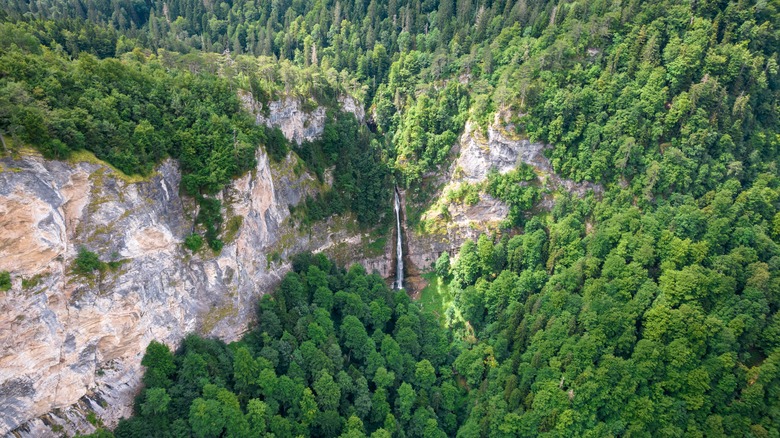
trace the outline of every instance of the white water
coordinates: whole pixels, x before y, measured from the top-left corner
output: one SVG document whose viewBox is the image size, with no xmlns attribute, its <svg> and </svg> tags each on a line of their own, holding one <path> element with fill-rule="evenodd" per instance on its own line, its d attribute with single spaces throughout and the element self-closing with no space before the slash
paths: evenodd
<svg viewBox="0 0 780 438">
<path fill-rule="evenodd" d="M 403 273 L 404 275 L 403 265 L 402 231 L 400 220 L 400 209 L 401 207 L 400 200 L 397 189 L 395 191 L 395 210 L 397 226 L 397 240 L 396 247 L 397 245 L 396 255 L 397 259 L 396 276 L 396 280 L 395 285 L 396 289 L 403 289 Z"/>
</svg>

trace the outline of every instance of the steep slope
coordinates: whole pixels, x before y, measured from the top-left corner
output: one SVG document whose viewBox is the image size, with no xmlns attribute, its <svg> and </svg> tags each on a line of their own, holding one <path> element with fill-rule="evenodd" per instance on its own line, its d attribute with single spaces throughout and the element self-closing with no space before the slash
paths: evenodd
<svg viewBox="0 0 780 438">
<path fill-rule="evenodd" d="M 578 183 L 555 174 L 549 160 L 544 153 L 552 147 L 539 142 L 532 142 L 513 133 L 515 127 L 506 121 L 507 116 L 496 113 L 492 124 L 484 132 L 471 122 L 467 123 L 464 132 L 453 149 L 453 158 L 444 172 L 432 172 L 426 175 L 426 185 L 437 189 L 427 202 L 409 205 L 407 200 L 406 207 L 418 210 L 419 224 L 406 228 L 405 233 L 410 236 L 408 240 L 407 257 L 411 264 L 412 276 L 430 270 L 436 259 L 444 252 L 454 255 L 466 239 L 476 240 L 483 233 L 497 232 L 510 214 L 510 204 L 485 192 L 484 185 L 491 173 L 506 174 L 524 166 L 531 166 L 536 176 L 529 184 L 540 187 L 542 195 L 535 207 L 538 211 L 546 211 L 554 206 L 556 194 L 569 193 L 582 198 L 590 193 L 600 196 L 604 192 L 602 185 L 586 182 Z M 451 201 L 452 193 L 471 186 L 477 195 L 476 201 L 468 202 Z M 423 284 L 415 282 L 417 289 Z"/>
<path fill-rule="evenodd" d="M 365 260 L 365 236 L 335 219 L 315 226 L 311 231 L 298 228 L 290 218 L 290 208 L 324 187 L 309 174 L 292 171 L 297 159 L 292 156 L 280 163 L 272 164 L 263 150 L 257 150 L 257 169 L 234 181 L 220 196 L 225 201 L 227 222 L 237 225 L 227 232 L 225 247 L 216 256 L 207 249 L 193 255 L 181 245 L 185 237 L 191 233 L 193 200 L 179 196 L 180 173 L 176 162 L 166 160 L 147 181 L 134 182 L 94 159 L 75 163 L 50 161 L 33 154 L 0 160 L 0 271 L 11 271 L 14 287 L 0 296 L 0 324 L 4 346 L 0 358 L 0 394 L 5 411 L 0 423 L 0 435 L 13 431 L 20 436 L 43 436 L 55 429 L 90 430 L 85 414 L 92 409 L 109 426 L 130 413 L 130 405 L 140 383 L 142 353 L 153 338 L 174 346 L 186 333 L 195 331 L 229 341 L 238 338 L 254 315 L 253 303 L 290 269 L 286 256 L 302 251 L 341 249 L 342 262 L 361 261 L 369 268 L 387 277 L 390 265 L 382 253 Z M 322 134 L 324 110 L 305 113 L 293 99 L 272 104 L 268 122 L 280 127 L 294 141 Z M 89 278 L 74 275 L 72 265 L 81 246 L 98 254 L 104 262 L 113 261 L 114 268 Z"/>
</svg>

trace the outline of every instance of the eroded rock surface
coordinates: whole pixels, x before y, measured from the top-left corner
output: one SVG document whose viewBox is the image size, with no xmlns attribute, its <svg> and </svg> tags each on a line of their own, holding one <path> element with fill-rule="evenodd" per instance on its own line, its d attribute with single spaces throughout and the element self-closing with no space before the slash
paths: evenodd
<svg viewBox="0 0 780 438">
<path fill-rule="evenodd" d="M 292 171 L 298 159 L 292 156 L 280 163 L 271 163 L 263 150 L 257 150 L 257 168 L 231 183 L 220 195 L 226 205 L 225 216 L 241 224 L 218 255 L 206 249 L 193 256 L 181 243 L 192 231 L 194 203 L 179 193 L 180 172 L 174 160 L 163 163 L 147 181 L 130 183 L 103 164 L 56 162 L 32 155 L 0 159 L 0 271 L 7 270 L 12 274 L 13 288 L 0 294 L 0 434 L 27 437 L 60 436 L 54 430 L 90 432 L 95 428 L 84 418 L 93 410 L 109 428 L 131 413 L 132 399 L 138 390 L 143 371 L 140 362 L 147 344 L 155 338 L 174 347 L 189 331 L 230 341 L 238 339 L 254 316 L 254 303 L 259 296 L 269 291 L 290 268 L 287 257 L 301 251 L 337 251 L 342 263 L 362 261 L 368 270 L 390 276 L 389 254 L 374 254 L 367 258 L 362 251 L 371 238 L 344 225 L 348 218 L 335 218 L 312 229 L 301 229 L 290 218 L 290 208 L 324 186 L 308 174 Z M 286 102 L 263 123 L 278 124 L 293 142 L 312 138 L 322 132 L 324 110 L 297 113 Z M 73 263 L 81 246 L 98 254 L 103 262 L 115 262 L 103 272 L 87 278 L 73 274 Z"/>
</svg>

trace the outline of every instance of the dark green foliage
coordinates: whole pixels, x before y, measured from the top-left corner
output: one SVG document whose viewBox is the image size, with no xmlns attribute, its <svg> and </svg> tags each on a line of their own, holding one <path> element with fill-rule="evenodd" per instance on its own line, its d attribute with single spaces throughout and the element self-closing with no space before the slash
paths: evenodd
<svg viewBox="0 0 780 438">
<path fill-rule="evenodd" d="M 141 363 L 146 369 L 144 380 L 146 387 L 151 388 L 159 387 L 166 388 L 172 385 L 170 379 L 176 371 L 176 366 L 173 355 L 167 346 L 152 340 L 147 349 Z"/>
<path fill-rule="evenodd" d="M 699 199 L 679 197 L 654 211 L 643 211 L 626 201 L 599 201 L 593 214 L 588 201 L 564 201 L 546 225 L 534 218 L 526 223 L 525 233 L 504 242 L 481 237 L 477 244 L 465 242 L 453 269 L 459 287 L 450 315 L 457 309 L 465 320 L 453 320 L 453 328 L 466 338 L 474 335 L 481 340 L 454 361 L 454 369 L 465 379 L 475 404 L 459 431 L 481 430 L 483 435 L 543 435 L 562 428 L 569 436 L 588 431 L 607 431 L 620 435 L 648 434 L 654 436 L 678 429 L 680 423 L 707 436 L 750 435 L 759 430 L 770 435 L 778 432 L 773 411 L 779 407 L 774 394 L 780 384 L 775 370 L 780 359 L 777 325 L 780 245 L 766 236 L 780 200 L 780 178 L 763 173 L 752 186 L 742 188 L 731 179 Z M 589 217 L 594 231 L 587 233 L 582 225 Z M 775 207 L 763 211 L 769 198 Z M 679 406 L 673 414 L 666 406 Z M 503 261 L 496 255 L 506 251 Z"/>
<path fill-rule="evenodd" d="M 105 270 L 108 265 L 100 260 L 98 255 L 82 246 L 79 250 L 73 266 L 73 272 L 80 275 L 87 276 L 91 276 L 96 272 Z"/>
<path fill-rule="evenodd" d="M 11 289 L 12 285 L 10 273 L 7 271 L 4 271 L 0 272 L 0 291 L 7 291 Z"/>
<path fill-rule="evenodd" d="M 203 245 L 203 239 L 200 235 L 196 234 L 191 234 L 185 238 L 184 244 L 190 251 L 195 252 L 199 251 Z"/>
<path fill-rule="evenodd" d="M 221 202 L 217 199 L 210 198 L 199 196 L 199 203 L 200 208 L 196 221 L 203 225 L 206 231 L 205 236 L 206 240 L 211 248 L 218 253 L 222 249 L 223 243 L 218 237 L 222 222 L 221 207 Z"/>
<path fill-rule="evenodd" d="M 335 214 L 340 214 L 350 211 L 354 212 L 359 223 L 365 226 L 376 225 L 389 207 L 389 174 L 386 165 L 382 162 L 379 149 L 375 139 L 364 127 L 359 126 L 357 120 L 350 114 L 341 113 L 337 115 L 329 113 L 322 139 L 294 148 L 297 153 L 321 179 L 326 169 L 332 168 L 333 182 L 332 189 L 316 198 L 308 198 L 303 208 L 305 218 L 309 221 L 317 221 Z"/>
<path fill-rule="evenodd" d="M 309 109 L 316 101 L 333 106 L 345 90 L 364 99 L 367 128 L 349 116 L 329 114 L 322 139 L 291 148 L 321 180 L 333 176 L 333 189 L 296 207 L 305 223 L 352 211 L 362 225 L 373 226 L 389 207 L 389 171 L 415 195 L 434 202 L 431 186 L 468 121 L 478 142 L 495 120 L 505 136 L 547 143 L 549 161 L 503 174 L 490 173 L 482 188 L 511 207 L 503 234 L 466 241 L 448 269 L 445 257 L 434 267 L 443 279 L 450 270 L 454 302 L 445 312 L 447 332 L 401 293 L 391 293 L 380 280 L 355 268 L 345 273 L 322 256 L 300 255 L 274 297 L 260 301 L 257 328 L 235 345 L 188 337 L 167 373 L 151 365 L 133 419 L 120 422 L 116 436 L 362 436 L 746 436 L 778 436 L 780 368 L 780 229 L 778 164 L 779 8 L 773 1 L 625 2 L 494 1 L 282 2 L 104 1 L 77 8 L 59 0 L 9 1 L 2 4 L 7 17 L 0 26 L 0 134 L 59 159 L 84 148 L 128 173 L 147 173 L 165 156 L 180 159 L 183 190 L 200 202 L 198 220 L 212 249 L 220 249 L 221 205 L 213 196 L 234 176 L 252 167 L 255 145 L 264 143 L 271 160 L 284 160 L 290 147 L 276 131 L 258 129 L 238 110 L 237 83 L 262 103 L 291 92 Z M 601 184 L 603 197 L 541 192 L 534 172 L 566 189 L 583 180 Z M 450 198 L 472 206 L 479 201 L 478 185 L 465 185 Z M 217 65 L 218 56 L 172 53 L 230 51 L 236 62 Z M 552 211 L 533 218 L 543 194 Z M 95 255 L 86 273 L 102 267 Z"/>
<path fill-rule="evenodd" d="M 278 162 L 284 159 L 289 151 L 288 142 L 279 128 L 265 128 L 265 135 L 266 138 L 265 145 L 266 150 L 271 159 Z"/>
<path fill-rule="evenodd" d="M 286 276 L 273 297 L 265 296 L 259 304 L 259 325 L 239 342 L 230 345 L 189 336 L 174 357 L 165 345 L 152 341 L 142 362 L 146 367 L 145 388 L 137 399 L 135 418 L 121 421 L 115 432 L 117 437 L 173 433 L 176 429 L 202 437 L 230 436 L 245 437 L 273 433 L 279 436 L 299 435 L 332 436 L 360 431 L 368 434 L 387 427 L 388 415 L 395 415 L 401 428 L 413 427 L 417 410 L 424 409 L 426 421 L 419 428 L 430 433 L 444 434 L 447 418 L 464 414 L 451 402 L 464 396 L 448 369 L 454 357 L 447 346 L 452 342 L 447 333 L 432 317 L 425 316 L 403 293 L 393 294 L 379 276 L 366 274 L 361 266 L 342 271 L 320 255 L 295 256 L 295 270 Z M 332 310 L 320 307 L 315 298 L 333 285 L 341 285 Z M 430 396 L 447 391 L 451 404 L 429 406 Z M 377 330 L 373 338 L 367 334 L 368 325 Z M 446 346 L 442 353 L 437 352 L 439 342 Z M 385 363 L 392 364 L 396 371 L 387 371 Z M 172 421 L 181 418 L 187 419 L 186 423 Z M 376 309 L 371 317 L 367 308 Z"/>
</svg>

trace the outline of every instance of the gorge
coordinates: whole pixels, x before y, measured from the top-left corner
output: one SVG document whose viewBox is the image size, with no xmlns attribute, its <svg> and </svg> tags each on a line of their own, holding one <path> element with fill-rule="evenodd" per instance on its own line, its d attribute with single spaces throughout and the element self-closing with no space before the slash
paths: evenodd
<svg viewBox="0 0 780 438">
<path fill-rule="evenodd" d="M 3 438 L 125 438 L 326 437 L 343 438 L 676 437 L 780 437 L 780 45 L 780 5 L 775 1 L 614 1 L 412 0 L 382 1 L 8 0 L 0 4 L 0 432 Z"/>
</svg>

